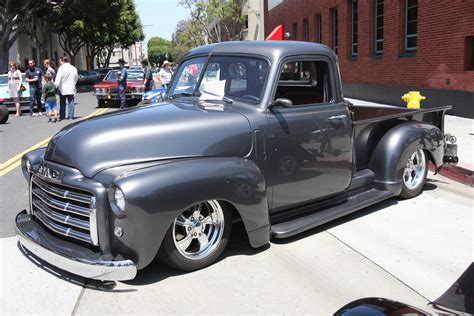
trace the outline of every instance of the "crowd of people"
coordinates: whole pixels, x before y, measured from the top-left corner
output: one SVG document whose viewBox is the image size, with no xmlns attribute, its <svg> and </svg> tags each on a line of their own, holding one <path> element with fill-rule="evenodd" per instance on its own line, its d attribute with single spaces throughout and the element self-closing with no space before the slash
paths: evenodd
<svg viewBox="0 0 474 316">
<path fill-rule="evenodd" d="M 74 102 L 76 91 L 76 87 L 79 76 L 76 67 L 72 66 L 68 57 L 61 57 L 59 60 L 60 66 L 56 69 L 53 61 L 47 59 L 43 61 L 44 70 L 36 66 L 35 61 L 31 59 L 28 62 L 28 67 L 25 72 L 25 81 L 28 82 L 30 98 L 29 103 L 29 116 L 43 116 L 42 108 L 43 100 L 45 105 L 46 113 L 49 122 L 53 123 L 65 119 L 74 120 Z M 23 83 L 22 75 L 15 61 L 9 62 L 8 83 L 9 93 L 16 107 L 16 117 L 22 116 L 19 100 L 22 94 L 26 89 Z M 59 96 L 59 112 L 57 108 L 57 96 Z M 66 113 L 66 100 L 68 105 Z"/>
</svg>

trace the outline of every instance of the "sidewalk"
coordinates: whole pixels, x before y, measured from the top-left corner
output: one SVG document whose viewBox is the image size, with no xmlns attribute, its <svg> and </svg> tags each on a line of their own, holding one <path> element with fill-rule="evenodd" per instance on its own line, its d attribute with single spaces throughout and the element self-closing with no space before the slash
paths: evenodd
<svg viewBox="0 0 474 316">
<path fill-rule="evenodd" d="M 457 140 L 459 162 L 455 165 L 448 165 L 441 170 L 440 174 L 469 186 L 474 187 L 474 159 L 473 155 L 474 135 L 474 120 L 450 115 L 445 115 L 445 125 L 444 132 L 456 136 Z M 349 98 L 345 98 L 355 105 L 374 106 L 393 106 L 384 104 L 377 103 L 355 99 Z M 421 106 L 423 109 L 423 102 Z"/>
</svg>

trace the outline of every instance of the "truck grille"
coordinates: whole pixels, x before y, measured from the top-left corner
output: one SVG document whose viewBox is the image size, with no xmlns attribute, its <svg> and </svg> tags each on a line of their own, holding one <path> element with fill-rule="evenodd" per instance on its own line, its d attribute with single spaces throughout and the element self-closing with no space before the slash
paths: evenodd
<svg viewBox="0 0 474 316">
<path fill-rule="evenodd" d="M 58 234 L 90 244 L 94 245 L 98 245 L 95 198 L 91 193 L 84 191 L 70 188 L 41 179 L 33 174 L 30 185 L 31 203 L 31 213 L 48 229 Z"/>
</svg>

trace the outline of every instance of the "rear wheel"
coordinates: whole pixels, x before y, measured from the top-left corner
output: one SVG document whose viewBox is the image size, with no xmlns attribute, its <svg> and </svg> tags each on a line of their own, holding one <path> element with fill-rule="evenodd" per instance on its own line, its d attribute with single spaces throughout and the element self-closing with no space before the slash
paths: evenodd
<svg viewBox="0 0 474 316">
<path fill-rule="evenodd" d="M 410 155 L 407 161 L 403 174 L 403 187 L 400 196 L 405 199 L 411 198 L 416 196 L 420 194 L 426 181 L 428 168 L 425 153 L 423 149 L 419 149 Z"/>
<path fill-rule="evenodd" d="M 9 112 L 7 106 L 3 104 L 0 104 L 0 124 L 3 124 L 7 122 L 9 117 Z"/>
<path fill-rule="evenodd" d="M 215 200 L 210 200 L 205 202 L 194 205 L 176 217 L 172 225 L 167 232 L 158 255 L 160 260 L 172 267 L 176 268 L 180 270 L 191 271 L 203 268 L 215 262 L 222 253 L 228 241 L 231 230 L 231 211 L 224 205 Z"/>
</svg>

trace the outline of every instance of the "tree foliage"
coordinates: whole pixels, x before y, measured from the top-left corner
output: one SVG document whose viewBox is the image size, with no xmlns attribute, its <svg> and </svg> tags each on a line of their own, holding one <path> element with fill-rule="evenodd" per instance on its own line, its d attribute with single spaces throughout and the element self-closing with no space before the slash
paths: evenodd
<svg viewBox="0 0 474 316">
<path fill-rule="evenodd" d="M 154 66 L 161 66 L 165 60 L 173 61 L 172 48 L 172 42 L 168 40 L 158 37 L 153 37 L 148 40 L 147 46 L 147 53 L 149 62 Z"/>
</svg>

